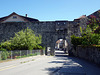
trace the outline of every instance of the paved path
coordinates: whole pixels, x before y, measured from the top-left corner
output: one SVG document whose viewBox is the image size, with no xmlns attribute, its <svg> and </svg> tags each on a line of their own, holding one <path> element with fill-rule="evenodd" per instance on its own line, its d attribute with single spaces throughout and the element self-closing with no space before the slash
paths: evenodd
<svg viewBox="0 0 100 75">
<path fill-rule="evenodd" d="M 74 57 L 70 57 L 63 54 L 59 56 L 58 54 L 59 58 L 58 56 L 57 58 L 62 60 L 66 60 L 66 61 L 60 69 L 61 70 L 59 70 L 53 75 L 100 75 L 100 67 L 99 67 L 95 64 L 89 62 L 85 60 Z M 61 58 L 60 59 L 61 56 L 63 57 Z M 66 59 L 66 57 L 67 57 L 67 58 Z"/>
<path fill-rule="evenodd" d="M 66 55 L 61 51 L 56 51 L 56 56 L 37 56 L 25 58 L 12 61 L 1 63 L 0 64 L 0 75 L 100 75 L 100 67 L 97 66 L 93 64 L 77 58 L 73 57 L 68 57 L 68 55 Z"/>
</svg>

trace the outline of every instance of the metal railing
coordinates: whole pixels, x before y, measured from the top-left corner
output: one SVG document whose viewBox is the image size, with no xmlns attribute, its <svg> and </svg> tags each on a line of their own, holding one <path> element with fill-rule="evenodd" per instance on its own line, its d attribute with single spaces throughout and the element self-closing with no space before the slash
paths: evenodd
<svg viewBox="0 0 100 75">
<path fill-rule="evenodd" d="M 11 51 L 0 51 L 0 60 L 14 59 L 26 57 L 31 56 L 39 55 L 43 55 L 44 54 L 44 50 L 15 50 Z"/>
</svg>

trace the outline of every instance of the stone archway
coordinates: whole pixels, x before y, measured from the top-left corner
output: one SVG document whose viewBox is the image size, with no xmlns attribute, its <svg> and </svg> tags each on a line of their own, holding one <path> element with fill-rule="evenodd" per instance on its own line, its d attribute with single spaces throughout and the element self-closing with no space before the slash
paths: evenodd
<svg viewBox="0 0 100 75">
<path fill-rule="evenodd" d="M 63 39 L 60 39 L 56 41 L 55 46 L 55 50 L 60 50 L 65 52 L 63 53 L 67 53 L 68 48 L 67 50 L 68 45 L 67 41 Z"/>
<path fill-rule="evenodd" d="M 15 33 L 21 31 L 22 29 L 26 29 L 27 27 L 33 30 L 36 35 L 38 34 L 42 35 L 42 46 L 45 46 L 46 48 L 45 53 L 47 56 L 47 47 L 50 47 L 50 55 L 54 55 L 54 50 L 56 41 L 59 39 L 63 39 L 68 41 L 68 50 L 69 50 L 71 46 L 70 37 L 73 33 L 74 34 L 78 35 L 79 31 L 78 32 L 79 26 L 76 22 L 74 23 L 75 22 L 61 21 L 53 21 L 49 22 L 40 22 L 32 23 L 34 22 L 30 23 L 17 22 L 19 23 L 15 22 L 17 23 L 13 22 L 15 23 L 1 23 L 0 26 L 0 32 L 1 30 L 0 35 L 1 35 L 0 42 L 3 40 L 9 40 L 9 38 L 14 36 Z"/>
<path fill-rule="evenodd" d="M 55 50 L 55 45 L 57 41 L 57 40 L 62 39 L 65 41 L 69 41 L 67 42 L 68 44 L 68 48 L 65 49 L 68 50 L 69 48 L 70 43 L 69 45 L 70 41 L 70 37 L 67 35 L 69 35 L 68 32 L 67 24 L 65 22 L 61 22 L 61 24 L 60 26 L 60 22 L 57 22 L 55 26 L 54 27 L 54 31 L 52 32 L 53 31 L 49 31 L 51 32 L 45 31 L 46 32 L 42 34 L 46 36 L 42 37 L 46 40 L 45 42 L 43 41 L 46 47 L 45 54 L 48 55 L 50 53 L 50 55 L 56 55 L 54 54 Z M 50 50 L 48 50 L 48 47 L 50 47 Z M 49 51 L 50 51 L 51 52 L 49 52 Z"/>
</svg>

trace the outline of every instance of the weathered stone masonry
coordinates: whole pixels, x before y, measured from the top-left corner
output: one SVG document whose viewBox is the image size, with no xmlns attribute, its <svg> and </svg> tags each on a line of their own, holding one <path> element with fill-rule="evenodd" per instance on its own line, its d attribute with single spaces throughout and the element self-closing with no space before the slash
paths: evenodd
<svg viewBox="0 0 100 75">
<path fill-rule="evenodd" d="M 13 37 L 16 32 L 18 32 L 23 29 L 26 29 L 27 27 L 33 30 L 34 30 L 35 34 L 41 34 L 42 36 L 42 45 L 47 47 L 51 47 L 51 55 L 54 55 L 54 48 L 55 44 L 58 39 L 63 39 L 67 40 L 68 44 L 68 48 L 70 51 L 71 47 L 70 36 L 74 34 L 74 35 L 79 36 L 81 36 L 80 28 L 81 26 L 83 30 L 84 29 L 87 27 L 87 24 L 86 24 L 88 20 L 89 16 L 84 16 L 78 19 L 73 20 L 75 21 L 51 21 L 39 22 L 41 21 L 33 22 L 26 22 L 28 23 L 22 22 L 13 22 L 9 23 L 11 22 L 5 23 L 0 23 L 0 42 L 4 41 L 3 40 L 5 41 L 10 39 L 10 37 Z M 100 10 L 90 15 L 95 15 L 96 17 L 100 16 Z"/>
<path fill-rule="evenodd" d="M 73 55 L 84 59 L 95 63 L 99 65 L 100 65 L 100 47 L 86 47 L 78 46 L 74 52 L 73 53 L 75 54 Z"/>
<path fill-rule="evenodd" d="M 52 51 L 53 51 L 55 44 L 58 39 L 64 39 L 68 40 L 69 46 L 70 44 L 70 36 L 74 34 L 78 36 L 80 35 L 80 31 L 79 29 L 81 22 L 80 20 L 76 21 L 50 21 L 46 22 L 48 21 L 44 22 L 35 22 L 31 23 L 33 22 L 29 23 L 31 22 L 26 23 L 22 22 L 16 22 L 8 23 L 10 22 L 6 23 L 0 23 L 0 42 L 7 40 L 9 40 L 11 36 L 12 38 L 16 32 L 18 32 L 23 29 L 26 29 L 27 27 L 33 30 L 34 30 L 35 34 L 41 34 L 42 36 L 42 45 L 47 47 L 51 47 L 52 50 L 51 50 L 51 54 L 53 53 Z"/>
</svg>

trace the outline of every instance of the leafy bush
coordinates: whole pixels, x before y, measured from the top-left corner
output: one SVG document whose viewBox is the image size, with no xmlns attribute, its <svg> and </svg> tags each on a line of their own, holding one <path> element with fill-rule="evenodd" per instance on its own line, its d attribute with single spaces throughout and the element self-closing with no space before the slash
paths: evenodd
<svg viewBox="0 0 100 75">
<path fill-rule="evenodd" d="M 6 51 L 6 49 L 1 47 L 0 50 L 1 51 Z"/>
<path fill-rule="evenodd" d="M 1 54 L 1 58 L 2 60 L 6 60 L 8 56 L 8 52 L 6 51 L 2 51 Z"/>
<path fill-rule="evenodd" d="M 40 48 L 42 47 L 38 45 L 41 44 L 41 40 L 42 36 L 40 35 L 36 36 L 34 33 L 34 31 L 28 28 L 27 29 L 19 31 L 19 32 L 14 34 L 16 35 L 8 41 L 6 41 L 2 43 L 1 44 L 2 47 L 8 50 L 31 50 L 35 48 Z"/>
<path fill-rule="evenodd" d="M 35 45 L 34 48 L 35 49 L 43 49 L 43 47 L 39 45 Z"/>
<path fill-rule="evenodd" d="M 81 37 L 77 37 L 73 35 L 72 37 L 71 35 L 71 41 L 74 46 L 74 47 L 78 45 L 88 46 L 87 45 L 89 46 L 100 45 L 100 31 L 99 33 L 100 29 L 100 21 L 97 17 L 96 19 L 96 16 L 92 15 L 91 14 L 87 24 L 87 28 L 84 30 L 83 31 L 81 27 L 80 26 L 80 30 L 82 34 L 82 36 Z"/>
<path fill-rule="evenodd" d="M 1 47 L 7 49 L 7 50 L 11 50 L 11 42 L 10 41 L 6 41 L 6 42 L 1 43 Z"/>
<path fill-rule="evenodd" d="M 100 38 L 100 34 L 93 34 L 95 33 L 91 34 L 90 39 L 90 44 L 92 45 L 96 44 L 94 45 L 99 45 Z"/>
<path fill-rule="evenodd" d="M 71 36 L 71 42 L 74 46 L 81 45 L 90 45 L 88 46 L 93 45 L 99 45 L 100 43 L 100 34 L 96 34 L 92 33 L 93 34 L 88 34 L 81 37 L 76 37 L 75 35 Z"/>
<path fill-rule="evenodd" d="M 77 37 L 74 35 L 72 35 L 71 38 L 71 42 L 74 46 L 81 45 L 83 40 L 83 37 Z"/>
<path fill-rule="evenodd" d="M 92 45 L 95 47 L 100 47 L 100 45 Z"/>
<path fill-rule="evenodd" d="M 86 45 L 91 46 L 96 46 L 94 45 L 99 46 L 100 44 L 100 18 L 99 20 L 100 16 L 98 19 L 96 16 L 92 15 L 90 15 L 88 20 L 87 27 L 85 30 L 82 30 L 81 26 L 80 28 L 80 32 L 81 30 L 82 36 L 81 37 L 77 37 L 73 35 L 72 37 L 71 35 L 71 41 L 74 46 L 74 47 L 78 45 L 88 46 Z"/>
<path fill-rule="evenodd" d="M 98 29 L 98 27 L 100 24 L 100 18 L 99 20 L 100 16 L 97 18 L 96 16 L 92 15 L 90 15 L 89 18 L 87 25 L 89 25 L 89 26 L 93 32 L 97 27 Z"/>
</svg>

